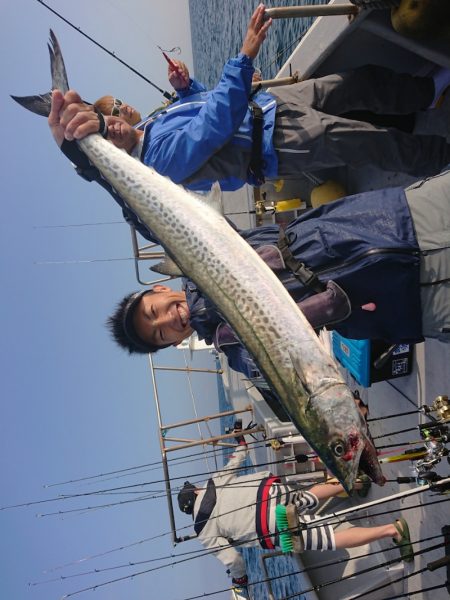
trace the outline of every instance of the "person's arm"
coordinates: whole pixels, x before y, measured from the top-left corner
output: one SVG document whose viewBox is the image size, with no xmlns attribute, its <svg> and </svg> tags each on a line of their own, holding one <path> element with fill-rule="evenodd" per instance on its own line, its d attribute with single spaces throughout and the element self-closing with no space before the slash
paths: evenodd
<svg viewBox="0 0 450 600">
<path fill-rule="evenodd" d="M 145 150 L 141 159 L 144 163 L 155 168 L 161 174 L 166 175 L 179 184 L 194 173 L 231 138 L 239 128 L 244 119 L 248 109 L 248 100 L 251 90 L 251 80 L 254 71 L 252 61 L 256 56 L 272 21 L 263 21 L 264 8 L 261 4 L 254 12 L 240 53 L 237 58 L 231 59 L 226 63 L 218 86 L 211 92 L 207 100 L 198 112 L 183 128 L 167 131 L 162 125 L 160 129 L 155 126 L 146 132 Z"/>
<path fill-rule="evenodd" d="M 242 556 L 235 548 L 231 546 L 226 538 L 220 537 L 210 537 L 203 540 L 200 535 L 201 543 L 207 548 L 212 550 L 220 547 L 221 546 L 227 546 L 215 553 L 215 556 L 223 563 L 234 580 L 244 578 L 246 577 L 246 567 L 245 562 Z"/>
<path fill-rule="evenodd" d="M 169 64 L 168 71 L 168 77 L 169 81 L 179 97 L 180 98 L 190 97 L 191 95 L 206 91 L 206 87 L 202 84 L 194 79 L 190 78 L 189 70 L 183 61 L 178 61 L 174 59 L 171 59 L 177 69 L 172 68 Z"/>
<path fill-rule="evenodd" d="M 236 477 L 236 470 L 243 464 L 246 459 L 248 455 L 248 448 L 246 444 L 238 444 L 235 448 L 224 468 L 220 471 L 218 475 L 214 476 L 214 480 L 216 485 L 224 485 L 225 481 L 222 480 L 222 478 L 228 479 Z M 218 480 L 220 479 L 220 484 L 219 484 Z"/>
</svg>

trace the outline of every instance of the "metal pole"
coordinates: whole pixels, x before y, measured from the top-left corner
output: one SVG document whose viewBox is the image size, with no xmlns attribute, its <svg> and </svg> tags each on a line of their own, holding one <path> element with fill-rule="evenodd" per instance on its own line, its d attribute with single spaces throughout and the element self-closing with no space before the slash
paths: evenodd
<svg viewBox="0 0 450 600">
<path fill-rule="evenodd" d="M 171 448 L 166 448 L 165 451 L 167 453 L 172 451 L 179 450 L 200 445 L 212 444 L 223 439 L 233 438 L 237 436 L 235 432 L 234 433 L 219 435 L 221 436 L 215 436 L 201 440 L 194 441 L 181 444 Z M 265 430 L 260 425 L 249 430 L 245 430 L 245 435 L 259 432 Z M 170 438 L 165 438 L 166 440 L 170 441 Z M 176 438 L 173 439 L 176 440 Z"/>
<path fill-rule="evenodd" d="M 382 498 L 366 503 L 351 507 L 319 517 L 314 519 L 314 527 L 318 523 L 324 521 L 354 512 L 368 508 L 394 500 L 407 497 L 407 496 L 416 494 L 430 490 L 432 486 L 434 490 L 439 486 L 443 486 L 450 483 L 450 477 L 449 477 L 437 482 L 420 486 Z"/>
<path fill-rule="evenodd" d="M 165 482 L 165 486 L 168 505 L 170 523 L 172 531 L 172 541 L 175 546 L 179 538 L 176 535 L 176 529 L 170 483 L 169 472 L 164 444 L 164 441 L 161 434 L 159 436 L 159 441 L 162 459 L 162 464 Z M 158 394 L 152 356 L 149 353 L 149 360 L 151 372 L 153 389 L 154 393 L 156 407 L 158 424 L 160 432 L 162 428 L 161 414 L 160 410 Z"/>
<path fill-rule="evenodd" d="M 173 367 L 157 366 L 153 366 L 153 370 L 168 371 L 172 371 L 195 372 L 199 372 L 217 374 L 222 374 L 224 370 L 220 369 L 207 369 L 187 367 Z"/>
<path fill-rule="evenodd" d="M 194 419 L 187 420 L 172 424 L 167 425 L 162 428 L 167 430 L 187 425 L 194 424 L 200 422 L 204 422 L 215 419 L 241 413 L 248 412 L 252 412 L 252 408 L 249 404 L 248 406 L 242 409 L 231 410 L 222 412 L 207 416 Z"/>
<path fill-rule="evenodd" d="M 323 5 L 301 6 L 284 7 L 266 8 L 264 15 L 265 20 L 271 19 L 296 18 L 301 18 L 315 16 L 326 16 L 349 15 L 357 15 L 360 9 L 356 6 L 352 4 L 339 4 L 337 5 Z"/>
<path fill-rule="evenodd" d="M 299 82 L 299 76 L 296 74 L 292 75 L 294 76 L 281 78 L 264 80 L 257 82 L 252 83 L 252 89 L 256 89 L 260 86 L 266 88 L 279 87 L 293 84 Z M 236 212 L 231 214 L 237 214 Z"/>
</svg>

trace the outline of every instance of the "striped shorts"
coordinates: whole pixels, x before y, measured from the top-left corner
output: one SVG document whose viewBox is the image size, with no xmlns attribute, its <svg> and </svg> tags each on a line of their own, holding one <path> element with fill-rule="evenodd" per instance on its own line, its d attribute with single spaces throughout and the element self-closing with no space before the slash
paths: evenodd
<svg viewBox="0 0 450 600">
<path fill-rule="evenodd" d="M 275 508 L 276 504 L 295 504 L 297 510 L 301 536 L 303 540 L 304 550 L 312 550 L 316 551 L 335 550 L 335 540 L 334 531 L 331 525 L 322 523 L 315 527 L 312 525 L 314 521 L 314 513 L 317 508 L 319 503 L 317 497 L 307 490 L 300 490 L 285 484 L 275 483 L 270 486 L 269 499 L 270 507 L 268 513 L 268 530 L 272 532 L 276 531 Z M 273 544 L 278 546 L 278 534 L 272 537 Z M 302 525 L 306 526 L 302 530 Z"/>
</svg>

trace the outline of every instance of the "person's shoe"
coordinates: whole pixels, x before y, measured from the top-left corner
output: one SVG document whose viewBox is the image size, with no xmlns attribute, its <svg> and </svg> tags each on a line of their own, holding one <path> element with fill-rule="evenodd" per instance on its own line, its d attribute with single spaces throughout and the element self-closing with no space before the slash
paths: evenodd
<svg viewBox="0 0 450 600">
<path fill-rule="evenodd" d="M 409 527 L 407 522 L 404 518 L 400 518 L 393 523 L 398 532 L 401 537 L 399 541 L 393 538 L 393 543 L 399 547 L 401 557 L 404 562 L 414 562 L 414 554 L 411 543 L 410 536 Z"/>
</svg>

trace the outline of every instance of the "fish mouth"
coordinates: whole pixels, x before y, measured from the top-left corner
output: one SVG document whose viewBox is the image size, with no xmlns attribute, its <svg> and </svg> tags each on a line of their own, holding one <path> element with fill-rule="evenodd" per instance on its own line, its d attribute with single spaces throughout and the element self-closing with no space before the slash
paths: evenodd
<svg viewBox="0 0 450 600">
<path fill-rule="evenodd" d="M 378 454 L 369 431 L 367 431 L 366 437 L 360 459 L 359 466 L 360 470 L 366 474 L 375 484 L 382 486 L 386 483 L 386 479 L 383 474 L 378 458 Z"/>
</svg>

